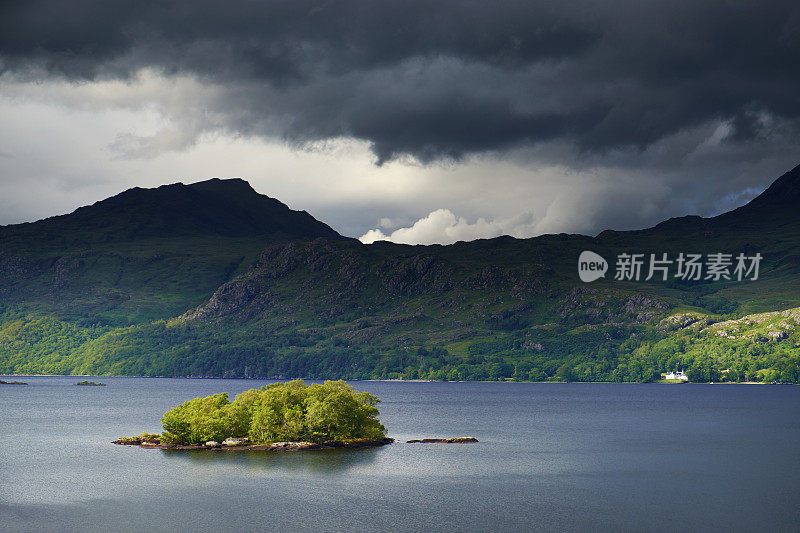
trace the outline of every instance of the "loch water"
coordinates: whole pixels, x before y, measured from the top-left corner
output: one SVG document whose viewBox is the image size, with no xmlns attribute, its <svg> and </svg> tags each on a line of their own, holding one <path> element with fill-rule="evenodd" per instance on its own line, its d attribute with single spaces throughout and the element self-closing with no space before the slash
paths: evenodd
<svg viewBox="0 0 800 533">
<path fill-rule="evenodd" d="M 268 384 L 270 380 L 91 378 L 108 384 L 104 387 L 80 387 L 76 377 L 15 376 L 1 379 L 26 381 L 28 386 L 0 386 L 0 531 L 456 531 L 797 531 L 800 527 L 800 386 L 725 385 L 353 382 L 355 387 L 381 397 L 381 420 L 398 443 L 373 449 L 293 452 L 243 452 L 151 450 L 110 444 L 113 438 L 160 431 L 160 415 L 189 398 L 227 391 L 231 399 L 243 390 Z M 475 436 L 477 444 L 406 444 L 408 438 Z"/>
</svg>

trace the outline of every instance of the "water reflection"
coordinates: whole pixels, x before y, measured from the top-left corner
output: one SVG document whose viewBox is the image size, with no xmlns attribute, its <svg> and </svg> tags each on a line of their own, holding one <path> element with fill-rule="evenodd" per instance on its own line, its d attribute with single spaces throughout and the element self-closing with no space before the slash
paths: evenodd
<svg viewBox="0 0 800 533">
<path fill-rule="evenodd" d="M 376 462 L 380 448 L 363 448 L 361 449 L 342 449 L 295 451 L 279 451 L 245 450 L 240 451 L 208 449 L 194 450 L 175 450 L 165 449 L 160 452 L 169 460 L 190 462 L 194 464 L 224 465 L 281 471 L 300 471 L 330 475 L 341 474 L 351 470 L 369 465 Z"/>
</svg>

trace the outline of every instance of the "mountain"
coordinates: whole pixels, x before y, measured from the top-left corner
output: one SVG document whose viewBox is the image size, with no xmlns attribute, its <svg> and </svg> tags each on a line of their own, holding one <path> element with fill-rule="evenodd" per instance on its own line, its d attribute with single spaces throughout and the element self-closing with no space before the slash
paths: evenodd
<svg viewBox="0 0 800 533">
<path fill-rule="evenodd" d="M 208 298 L 218 286 L 248 264 L 264 247 L 275 243 L 323 238 L 335 241 L 349 241 L 304 211 L 294 211 L 275 199 L 259 194 L 242 179 L 213 179 L 188 185 L 180 183 L 150 189 L 134 188 L 68 214 L 30 223 L 0 226 L 0 297 L 3 304 L 56 316 L 83 323 L 125 325 L 178 314 Z"/>
<path fill-rule="evenodd" d="M 757 328 L 769 314 L 800 308 L 800 224 L 795 210 L 800 184 L 800 166 L 780 177 L 762 194 L 743 207 L 713 218 L 681 217 L 638 231 L 606 231 L 594 238 L 580 235 L 547 235 L 526 240 L 506 237 L 440 246 L 409 246 L 380 242 L 369 246 L 341 236 L 325 225 L 255 192 L 243 180 L 212 180 L 195 184 L 131 190 L 68 215 L 26 225 L 0 228 L 0 243 L 10 243 L 1 259 L 0 372 L 21 372 L 193 376 L 568 380 L 589 381 L 649 381 L 670 370 L 688 368 L 695 379 L 729 379 L 800 381 L 800 345 L 795 312 L 767 321 L 771 329 Z M 647 282 L 647 264 L 639 280 L 613 280 L 617 260 L 624 254 L 676 258 L 691 253 L 761 256 L 758 280 L 654 278 Z M 584 284 L 577 275 L 578 256 L 586 249 L 601 255 L 610 264 L 606 278 Z M 738 335 L 711 325 L 727 321 L 754 334 Z"/>
</svg>

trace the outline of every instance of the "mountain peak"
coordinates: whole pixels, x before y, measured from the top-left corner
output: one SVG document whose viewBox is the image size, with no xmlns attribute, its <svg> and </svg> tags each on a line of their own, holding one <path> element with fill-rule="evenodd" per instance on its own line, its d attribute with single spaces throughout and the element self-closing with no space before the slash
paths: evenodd
<svg viewBox="0 0 800 533">
<path fill-rule="evenodd" d="M 800 201 L 800 164 L 778 178 L 763 192 L 744 206 L 722 215 L 718 218 L 726 218 L 730 215 L 740 216 L 745 215 L 750 215 L 755 213 L 772 215 L 789 210 L 793 217 L 796 212 L 797 206 Z"/>
<path fill-rule="evenodd" d="M 78 209 L 71 214 L 54 217 L 34 223 L 3 227 L 4 235 L 23 238 L 25 234 L 41 229 L 52 235 L 60 235 L 64 242 L 99 242 L 124 241 L 142 238 L 161 237 L 213 236 L 238 237 L 269 236 L 280 239 L 312 240 L 320 237 L 337 240 L 344 239 L 340 234 L 304 211 L 294 211 L 276 199 L 260 194 L 253 189 L 248 182 L 240 178 L 228 179 L 215 178 L 190 184 L 177 183 L 151 188 L 134 187 L 112 197 Z"/>
</svg>

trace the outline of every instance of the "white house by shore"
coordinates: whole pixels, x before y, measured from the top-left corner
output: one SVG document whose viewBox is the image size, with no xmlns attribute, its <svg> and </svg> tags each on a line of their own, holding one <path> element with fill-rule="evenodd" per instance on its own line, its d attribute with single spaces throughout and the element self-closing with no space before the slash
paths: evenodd
<svg viewBox="0 0 800 533">
<path fill-rule="evenodd" d="M 670 372 L 666 374 L 665 379 L 670 380 L 677 380 L 688 381 L 688 377 L 686 375 L 683 371 L 680 371 L 676 372 Z"/>
</svg>

